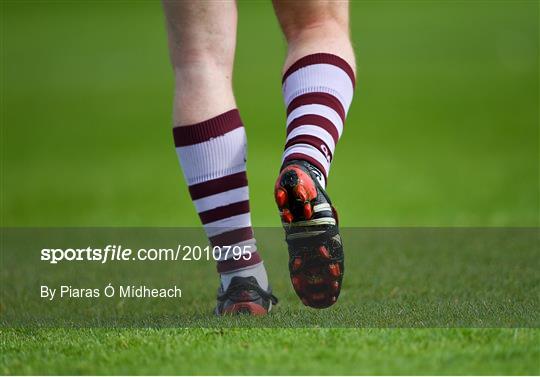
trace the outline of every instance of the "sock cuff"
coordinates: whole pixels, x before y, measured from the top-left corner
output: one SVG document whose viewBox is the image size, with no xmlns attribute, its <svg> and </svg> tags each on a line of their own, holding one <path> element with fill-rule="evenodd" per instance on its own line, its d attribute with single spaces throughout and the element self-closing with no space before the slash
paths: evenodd
<svg viewBox="0 0 540 377">
<path fill-rule="evenodd" d="M 342 58 L 336 55 L 327 53 L 316 53 L 314 54 L 306 55 L 298 60 L 289 67 L 283 76 L 282 83 L 285 83 L 285 80 L 293 73 L 300 69 L 311 65 L 320 64 L 327 64 L 335 66 L 343 70 L 349 77 L 352 83 L 353 87 L 355 87 L 355 75 L 354 71 L 350 65 Z"/>
<path fill-rule="evenodd" d="M 188 145 L 198 144 L 223 135 L 235 129 L 243 127 L 243 126 L 238 109 L 233 109 L 222 114 L 199 123 L 182 126 L 177 126 L 173 128 L 173 135 L 176 148 L 177 147 L 190 146 Z"/>
</svg>

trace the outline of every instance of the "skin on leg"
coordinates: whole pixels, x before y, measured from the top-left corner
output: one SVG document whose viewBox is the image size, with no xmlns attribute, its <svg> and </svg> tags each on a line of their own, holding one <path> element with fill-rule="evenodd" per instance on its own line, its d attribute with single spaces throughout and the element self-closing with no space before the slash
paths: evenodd
<svg viewBox="0 0 540 377">
<path fill-rule="evenodd" d="M 190 1 L 164 0 L 163 4 L 166 20 L 171 63 L 173 67 L 175 78 L 174 117 L 174 126 L 190 125 L 209 119 L 232 109 L 236 108 L 232 87 L 232 76 L 236 39 L 237 11 L 235 1 Z"/>
<path fill-rule="evenodd" d="M 284 0 L 273 0 L 274 9 L 288 44 L 287 57 L 283 69 L 283 73 L 295 62 L 304 56 L 316 53 L 329 53 L 342 57 L 355 71 L 355 58 L 349 35 L 349 6 L 348 1 L 324 1 L 314 0 L 306 1 Z"/>
</svg>

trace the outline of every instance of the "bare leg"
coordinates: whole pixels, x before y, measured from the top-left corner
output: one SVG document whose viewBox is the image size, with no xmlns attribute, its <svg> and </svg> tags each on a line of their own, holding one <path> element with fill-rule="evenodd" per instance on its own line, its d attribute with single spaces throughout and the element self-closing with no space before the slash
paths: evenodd
<svg viewBox="0 0 540 377">
<path fill-rule="evenodd" d="M 177 153 L 193 201 L 213 249 L 218 251 L 214 256 L 217 260 L 217 269 L 220 274 L 221 286 L 215 313 L 249 312 L 253 314 L 266 314 L 277 300 L 271 295 L 265 268 L 259 255 L 251 224 L 246 168 L 246 134 L 235 101 L 232 88 L 232 76 L 236 37 L 237 11 L 235 1 L 173 1 L 165 0 L 163 4 L 167 22 L 171 60 L 175 77 L 174 120 L 173 134 Z M 242 252 L 242 258 L 238 259 L 227 247 Z"/>
<path fill-rule="evenodd" d="M 283 71 L 285 72 L 293 63 L 302 57 L 310 54 L 323 52 L 333 54 L 341 57 L 355 70 L 355 60 L 354 53 L 349 36 L 349 16 L 348 1 L 306 1 L 274 0 L 273 5 L 280 24 L 288 43 L 288 51 Z"/>
<path fill-rule="evenodd" d="M 196 123 L 223 113 L 228 110 L 236 108 L 232 87 L 232 76 L 236 39 L 237 11 L 235 1 L 186 1 L 164 0 L 163 5 L 166 17 L 171 61 L 175 76 L 174 122 L 176 126 Z"/>
</svg>

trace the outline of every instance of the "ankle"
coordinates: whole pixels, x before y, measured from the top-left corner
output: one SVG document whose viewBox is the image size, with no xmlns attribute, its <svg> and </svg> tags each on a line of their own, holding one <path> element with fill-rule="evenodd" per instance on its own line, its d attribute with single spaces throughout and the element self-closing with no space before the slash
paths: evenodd
<svg viewBox="0 0 540 377">
<path fill-rule="evenodd" d="M 241 269 L 220 274 L 220 278 L 222 287 L 225 292 L 233 278 L 237 276 L 242 277 L 254 277 L 259 285 L 262 289 L 267 290 L 269 286 L 267 274 L 263 262 L 258 263 L 258 264 Z"/>
</svg>

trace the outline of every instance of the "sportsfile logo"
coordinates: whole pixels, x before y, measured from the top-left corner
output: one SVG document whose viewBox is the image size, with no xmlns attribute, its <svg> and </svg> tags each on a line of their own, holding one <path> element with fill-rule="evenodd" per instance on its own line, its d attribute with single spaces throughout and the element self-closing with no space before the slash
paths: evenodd
<svg viewBox="0 0 540 377">
<path fill-rule="evenodd" d="M 108 245 L 103 248 L 94 248 L 89 246 L 85 248 L 45 248 L 41 250 L 40 259 L 51 264 L 57 264 L 63 261 L 73 262 L 74 261 L 89 261 L 101 263 L 106 263 L 112 261 L 124 262 L 129 261 L 199 261 L 204 260 L 208 261 L 237 260 L 250 260 L 254 252 L 253 245 L 216 246 L 212 247 L 208 246 L 190 245 L 179 245 L 175 248 L 140 248 L 135 250 L 130 248 L 126 248 L 121 245 Z"/>
<path fill-rule="evenodd" d="M 59 249 L 61 248 L 45 249 L 41 249 L 41 261 L 47 261 L 51 264 L 56 264 L 61 261 L 101 261 L 101 263 L 105 263 L 109 260 L 126 261 L 130 260 L 132 253 L 132 249 L 124 249 L 120 244 L 119 246 L 113 245 L 108 245 L 104 248 L 93 248 L 89 246 L 85 248 L 75 248 Z"/>
</svg>

